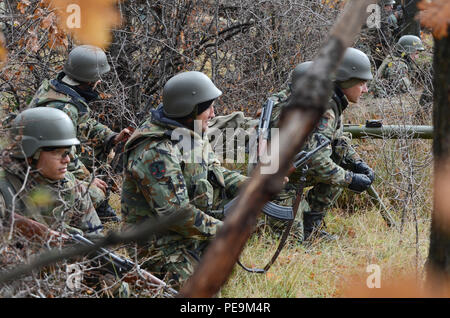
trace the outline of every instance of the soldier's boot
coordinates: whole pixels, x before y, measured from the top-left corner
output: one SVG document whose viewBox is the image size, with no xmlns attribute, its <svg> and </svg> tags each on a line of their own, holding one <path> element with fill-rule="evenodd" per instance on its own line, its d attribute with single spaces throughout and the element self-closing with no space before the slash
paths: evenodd
<svg viewBox="0 0 450 318">
<path fill-rule="evenodd" d="M 109 204 L 108 200 L 105 200 L 96 208 L 97 214 L 102 222 L 102 223 L 109 222 L 120 222 L 121 220 L 120 216 L 118 216 L 116 212 Z"/>
<path fill-rule="evenodd" d="M 303 214 L 304 220 L 304 239 L 305 243 L 309 242 L 309 243 L 313 241 L 318 239 L 328 241 L 334 241 L 338 239 L 338 235 L 331 234 L 325 231 L 325 223 L 323 220 L 326 213 L 322 212 L 310 211 Z"/>
</svg>

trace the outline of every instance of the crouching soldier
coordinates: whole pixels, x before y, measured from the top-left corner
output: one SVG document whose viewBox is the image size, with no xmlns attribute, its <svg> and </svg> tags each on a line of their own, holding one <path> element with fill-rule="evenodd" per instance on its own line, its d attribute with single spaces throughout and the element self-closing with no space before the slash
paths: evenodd
<svg viewBox="0 0 450 318">
<path fill-rule="evenodd" d="M 127 225 L 133 225 L 147 219 L 152 219 L 156 222 L 164 216 L 179 215 L 179 222 L 170 227 L 164 235 L 156 235 L 144 246 L 138 246 L 138 257 L 147 259 L 144 264 L 150 272 L 167 279 L 175 288 L 179 288 L 192 274 L 207 245 L 215 236 L 222 224 L 221 220 L 212 216 L 213 211 L 221 209 L 228 199 L 235 197 L 239 186 L 247 179 L 244 175 L 223 168 L 211 148 L 206 132 L 209 120 L 214 117 L 214 102 L 222 93 L 205 74 L 193 71 L 180 73 L 168 80 L 163 89 L 163 102 L 135 132 L 128 141 L 125 147 L 126 163 L 121 202 L 123 219 Z"/>
<path fill-rule="evenodd" d="M 97 162 L 92 162 L 93 157 L 99 161 L 106 161 L 108 154 L 114 145 L 128 137 L 130 132 L 126 127 L 120 133 L 116 133 L 93 118 L 89 104 L 99 98 L 99 94 L 96 90 L 97 85 L 101 82 L 101 78 L 110 70 L 106 55 L 100 48 L 87 45 L 82 45 L 74 48 L 70 53 L 62 71 L 53 80 L 44 80 L 30 103 L 29 107 L 45 106 L 59 109 L 63 111 L 70 117 L 76 130 L 77 136 L 84 148 L 79 147 L 72 155 L 73 159 L 68 169 L 79 179 L 91 182 L 89 189 L 90 195 L 99 216 L 106 220 L 118 220 L 115 212 L 109 205 L 105 196 L 107 189 L 107 183 L 99 178 L 92 178 L 88 168 L 92 170 Z"/>
<path fill-rule="evenodd" d="M 385 58 L 378 70 L 376 79 L 371 84 L 371 89 L 377 97 L 386 97 L 401 93 L 409 92 L 413 87 L 413 80 L 418 77 L 419 73 L 415 65 L 415 60 L 417 59 L 419 52 L 425 49 L 421 40 L 419 37 L 412 35 L 403 35 L 398 41 L 392 53 Z"/>
<path fill-rule="evenodd" d="M 56 109 L 39 107 L 26 110 L 19 114 L 13 121 L 9 133 L 11 137 L 11 144 L 2 151 L 0 159 L 0 215 L 5 222 L 12 211 L 35 220 L 47 226 L 51 229 L 65 233 L 85 235 L 89 237 L 100 237 L 103 227 L 88 195 L 86 195 L 86 190 L 67 169 L 70 161 L 69 154 L 72 146 L 79 144 L 72 121 L 65 113 Z"/>
<path fill-rule="evenodd" d="M 318 124 L 309 135 L 302 150 L 309 152 L 326 141 L 330 141 L 331 145 L 318 152 L 309 162 L 306 174 L 306 186 L 311 187 L 300 207 L 303 213 L 304 240 L 310 242 L 315 239 L 336 240 L 338 236 L 328 233 L 325 229 L 324 218 L 327 212 L 340 196 L 343 190 L 347 188 L 358 193 L 365 191 L 374 181 L 374 172 L 359 156 L 353 148 L 350 140 L 343 132 L 342 113 L 346 110 L 350 103 L 357 103 L 362 95 L 368 91 L 366 82 L 373 78 L 369 59 L 366 54 L 359 50 L 352 48 L 348 48 L 336 73 L 334 91 L 327 110 L 320 119 Z M 288 105 L 292 95 L 284 93 L 270 97 L 275 101 L 273 113 L 273 126 L 276 127 L 282 108 Z M 295 85 L 295 81 L 306 72 L 312 62 L 306 62 L 297 66 L 293 73 L 292 85 Z M 289 177 L 290 181 L 286 186 L 296 188 L 300 171 L 296 171 Z"/>
</svg>

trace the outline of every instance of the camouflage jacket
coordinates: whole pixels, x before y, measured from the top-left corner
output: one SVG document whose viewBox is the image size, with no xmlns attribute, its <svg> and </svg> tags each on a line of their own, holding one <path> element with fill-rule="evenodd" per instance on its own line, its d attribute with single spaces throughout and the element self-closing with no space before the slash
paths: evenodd
<svg viewBox="0 0 450 318">
<path fill-rule="evenodd" d="M 370 86 L 370 90 L 374 92 L 375 96 L 386 96 L 393 95 L 399 93 L 403 93 L 408 92 L 411 88 L 411 82 L 410 78 L 411 68 L 406 61 L 402 58 L 397 56 L 389 55 L 384 60 L 377 72 L 377 76 Z"/>
<path fill-rule="evenodd" d="M 56 108 L 65 112 L 71 119 L 77 132 L 77 136 L 81 144 L 78 148 L 77 155 L 74 154 L 68 169 L 79 179 L 86 179 L 88 173 L 82 162 L 80 162 L 79 157 L 86 164 L 91 164 L 91 157 L 95 156 L 97 159 L 102 153 L 107 155 L 110 149 L 112 140 L 117 134 L 106 126 L 91 118 L 91 111 L 86 101 L 74 90 L 60 81 L 64 73 L 60 73 L 57 78 L 50 81 L 44 80 L 32 99 L 28 107 L 48 106 Z"/>
<path fill-rule="evenodd" d="M 149 218 L 157 219 L 164 216 L 179 213 L 182 208 L 186 213 L 178 222 L 169 228 L 169 233 L 162 236 L 155 237 L 152 241 L 155 247 L 179 246 L 183 244 L 187 246 L 197 245 L 199 241 L 207 241 L 214 237 L 222 222 L 208 214 L 212 210 L 221 208 L 224 203 L 224 197 L 231 198 L 235 196 L 241 183 L 247 178 L 236 172 L 223 168 L 212 150 L 206 135 L 202 137 L 193 131 L 164 116 L 160 105 L 152 114 L 135 132 L 130 138 L 125 147 L 125 159 L 126 165 L 122 190 L 121 206 L 124 219 L 127 224 L 133 224 Z"/>
<path fill-rule="evenodd" d="M 323 115 L 315 128 L 308 137 L 302 150 L 307 151 L 312 150 L 327 140 L 331 140 L 331 145 L 326 147 L 314 156 L 308 164 L 307 179 L 308 185 L 312 185 L 318 182 L 346 187 L 351 183 L 351 175 L 345 170 L 360 158 L 351 146 L 348 138 L 343 135 L 342 113 L 349 103 L 347 99 L 340 89 L 336 87 L 333 95 L 329 102 L 329 106 L 327 110 Z M 288 104 L 290 96 L 290 90 L 285 90 L 270 97 L 275 101 L 272 120 L 272 128 L 278 125 L 279 116 L 283 107 Z M 299 172 L 294 172 L 289 178 L 293 184 L 298 180 Z"/>
<path fill-rule="evenodd" d="M 2 168 L 0 168 L 0 216 L 4 221 L 13 207 L 15 212 L 19 213 L 50 227 L 54 230 L 74 234 L 80 234 L 90 237 L 96 237 L 101 236 L 103 227 L 99 218 L 85 189 L 75 178 L 70 172 L 67 172 L 63 180 L 53 181 L 44 177 L 37 172 L 31 170 L 27 178 L 25 173 L 26 169 L 23 162 L 13 159 L 8 159 L 4 160 L 5 156 L 2 156 Z M 13 195 L 17 193 L 24 183 L 26 181 L 24 189 L 14 202 Z"/>
</svg>

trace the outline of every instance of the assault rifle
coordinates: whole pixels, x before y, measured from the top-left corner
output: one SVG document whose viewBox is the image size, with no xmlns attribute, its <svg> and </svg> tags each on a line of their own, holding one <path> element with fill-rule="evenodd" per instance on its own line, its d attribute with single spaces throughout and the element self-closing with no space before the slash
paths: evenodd
<svg viewBox="0 0 450 318">
<path fill-rule="evenodd" d="M 165 290 L 164 296 L 168 297 L 174 297 L 179 293 L 170 287 L 164 282 L 150 273 L 144 270 L 139 268 L 139 266 L 130 260 L 120 256 L 102 247 L 96 248 L 93 242 L 79 234 L 72 235 L 70 234 L 66 234 L 50 229 L 45 225 L 16 213 L 14 213 L 14 223 L 16 228 L 24 235 L 30 238 L 39 237 L 43 239 L 48 239 L 51 245 L 63 242 L 73 242 L 87 246 L 92 246 L 98 256 L 99 256 L 113 266 L 114 273 L 116 273 L 123 277 L 124 281 L 131 282 L 141 279 L 149 283 L 149 285 L 157 290 Z M 129 274 L 135 268 L 137 269 L 136 274 Z"/>
<path fill-rule="evenodd" d="M 273 99 L 268 99 L 262 110 L 260 119 L 257 132 L 258 140 L 258 159 L 262 155 L 266 148 L 269 137 L 269 129 L 274 103 Z"/>
<path fill-rule="evenodd" d="M 316 148 L 309 152 L 303 151 L 300 152 L 294 157 L 293 170 L 300 169 L 300 182 L 296 191 L 297 191 L 296 198 L 293 207 L 282 206 L 269 201 L 262 209 L 262 212 L 267 215 L 287 222 L 286 227 L 283 233 L 277 249 L 269 262 L 262 268 L 249 268 L 244 265 L 238 260 L 238 264 L 246 271 L 254 273 L 266 273 L 275 261 L 285 244 L 296 216 L 296 214 L 303 197 L 303 191 L 306 180 L 305 175 L 308 168 L 306 165 L 313 156 L 319 151 L 330 144 L 330 140 L 325 140 Z M 224 206 L 223 213 L 225 217 L 230 210 L 233 204 L 237 199 L 237 197 Z"/>
<path fill-rule="evenodd" d="M 262 109 L 257 130 L 257 156 L 256 158 L 259 162 L 262 155 L 263 155 L 265 150 L 266 150 L 269 137 L 269 129 L 274 103 L 273 99 L 268 99 L 264 105 Z M 256 165 L 255 163 L 248 163 L 248 176 L 252 172 Z"/>
<path fill-rule="evenodd" d="M 296 169 L 305 164 L 319 151 L 330 144 L 330 140 L 325 140 L 325 141 L 321 143 L 318 147 L 309 152 L 302 151 L 297 154 L 294 158 L 294 162 L 293 165 L 295 169 Z"/>
</svg>

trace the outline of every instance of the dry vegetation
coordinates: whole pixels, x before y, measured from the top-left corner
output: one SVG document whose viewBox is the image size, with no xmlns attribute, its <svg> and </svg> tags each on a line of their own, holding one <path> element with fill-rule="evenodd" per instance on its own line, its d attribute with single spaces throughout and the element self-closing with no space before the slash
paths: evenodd
<svg viewBox="0 0 450 318">
<path fill-rule="evenodd" d="M 128 1 L 119 8 L 128 19 L 113 34 L 113 40 L 108 52 L 113 69 L 101 87 L 104 99 L 93 105 L 94 115 L 117 131 L 129 125 L 137 125 L 142 119 L 142 111 L 148 102 L 155 107 L 159 102 L 159 93 L 164 82 L 179 70 L 198 70 L 206 72 L 225 93 L 218 103 L 217 113 L 223 114 L 238 110 L 251 117 L 269 95 L 285 87 L 291 69 L 299 62 L 312 59 L 326 36 L 338 11 L 340 1 L 226 1 L 227 5 L 203 1 L 151 1 Z M 366 282 L 366 265 L 379 264 L 382 270 L 382 286 L 391 279 L 408 274 L 421 281 L 428 250 L 430 215 L 432 204 L 432 160 L 430 140 L 371 140 L 355 140 L 359 154 L 374 168 L 377 176 L 375 187 L 399 223 L 400 228 L 390 229 L 386 227 L 377 208 L 370 202 L 366 194 L 356 195 L 345 192 L 326 218 L 329 230 L 339 235 L 340 239 L 333 243 L 321 243 L 309 247 L 293 244 L 285 248 L 268 273 L 263 275 L 247 273 L 237 266 L 221 293 L 221 297 L 345 297 L 354 282 Z M 6 23 L 4 30 L 10 62 L 0 72 L 1 106 L 6 111 L 22 110 L 42 80 L 55 75 L 61 68 L 63 58 L 73 45 L 73 40 L 54 37 L 57 22 L 47 19 L 49 12 L 45 7 L 38 17 L 29 18 L 42 1 L 5 1 L 11 17 Z M 368 94 L 359 105 L 352 105 L 345 113 L 345 123 L 364 123 L 366 119 L 382 119 L 384 124 L 431 124 L 431 109 L 417 117 L 418 101 L 425 84 L 417 83 L 415 92 L 378 100 Z M 82 291 L 73 292 L 66 287 L 66 262 L 58 264 L 0 288 L 0 297 L 91 297 L 112 296 L 109 287 L 100 282 L 96 290 L 86 286 Z M 18 237 L 8 241 L 9 227 L 0 227 L 0 259 L 3 268 L 26 262 L 42 247 Z M 247 265 L 261 266 L 269 260 L 277 245 L 277 239 L 262 228 L 247 244 L 241 259 Z M 431 62 L 432 39 L 425 33 L 428 49 L 420 58 L 421 65 Z M 119 191 L 111 195 L 110 204 L 120 211 Z M 132 292 L 134 297 L 152 297 L 141 290 Z M 184 28 L 185 24 L 195 25 L 195 28 Z M 245 172 L 245 166 L 233 166 Z M 61 48 L 59 41 L 68 45 Z M 19 8 L 18 3 L 28 3 Z M 115 178 L 120 185 L 120 175 Z"/>
<path fill-rule="evenodd" d="M 364 285 L 370 273 L 366 272 L 367 265 L 376 264 L 380 266 L 382 275 L 381 281 L 382 287 L 403 276 L 421 283 L 424 276 L 424 264 L 428 255 L 429 235 L 432 201 L 432 169 L 431 140 L 371 140 L 355 140 L 359 154 L 374 168 L 376 175 L 375 188 L 400 226 L 394 229 L 386 226 L 377 207 L 372 204 L 367 194 L 356 195 L 345 191 L 326 218 L 328 229 L 339 236 L 339 241 L 331 243 L 319 243 L 310 247 L 300 246 L 293 243 L 281 253 L 277 261 L 266 274 L 249 274 L 236 265 L 231 277 L 222 290 L 222 297 L 324 297 L 369 296 L 368 289 L 365 294 L 357 295 L 351 294 L 354 284 Z M 390 101 L 374 99 L 368 96 L 358 105 L 352 105 L 345 113 L 346 122 L 363 123 L 369 118 L 383 119 L 386 124 L 407 124 L 415 112 L 415 105 L 408 106 L 407 117 L 401 120 L 397 117 L 401 110 L 399 103 L 386 104 Z M 240 261 L 248 265 L 262 266 L 269 260 L 276 248 L 278 240 L 263 229 L 262 236 L 255 236 L 248 242 Z M 386 112 L 398 115 L 395 117 L 382 116 Z"/>
</svg>

